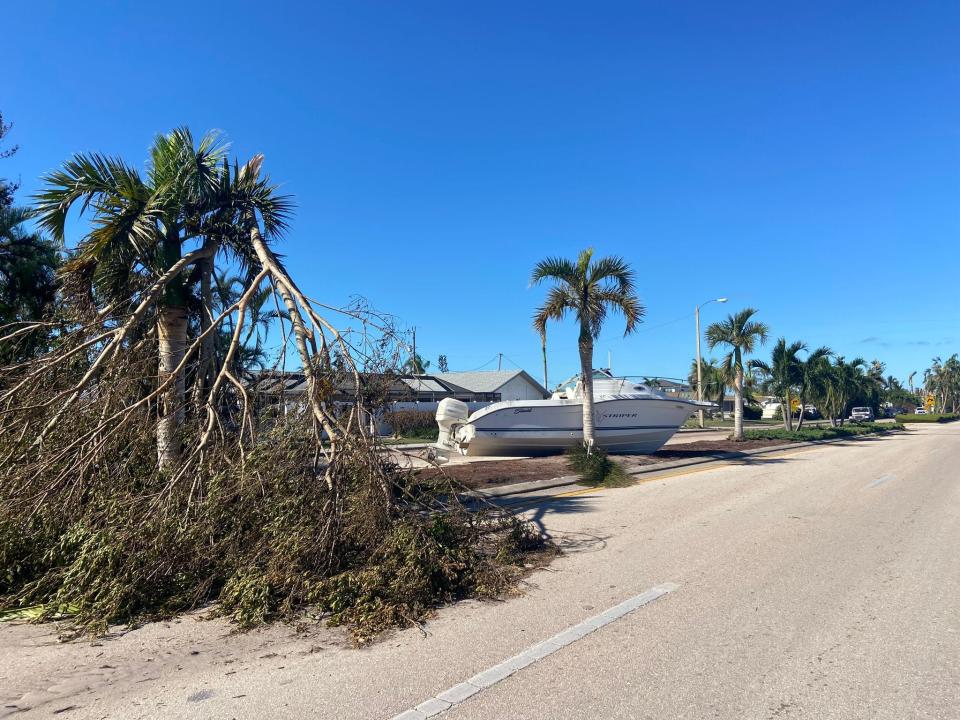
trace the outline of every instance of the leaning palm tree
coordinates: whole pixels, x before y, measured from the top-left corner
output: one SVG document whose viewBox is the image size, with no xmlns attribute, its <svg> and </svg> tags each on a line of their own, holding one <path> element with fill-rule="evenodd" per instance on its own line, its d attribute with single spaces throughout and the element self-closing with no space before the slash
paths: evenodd
<svg viewBox="0 0 960 720">
<path fill-rule="evenodd" d="M 562 320 L 568 311 L 573 313 L 579 324 L 578 342 L 583 393 L 583 441 L 589 450 L 595 443 L 593 408 L 593 349 L 609 310 L 619 312 L 625 319 L 625 335 L 631 333 L 642 320 L 645 310 L 635 292 L 634 273 L 622 258 L 614 256 L 594 260 L 592 248 L 581 252 L 575 262 L 564 258 L 548 258 L 538 263 L 532 273 L 531 284 L 536 285 L 548 280 L 555 283 L 549 290 L 546 300 L 534 315 L 533 324 L 541 339 L 545 339 L 547 322 L 551 320 Z"/>
<path fill-rule="evenodd" d="M 731 348 L 723 362 L 728 375 L 732 376 L 735 396 L 734 425 L 734 440 L 743 441 L 743 413 L 745 357 L 756 349 L 757 345 L 765 343 L 768 333 L 767 325 L 752 319 L 758 310 L 751 308 L 747 308 L 731 315 L 725 320 L 711 324 L 706 331 L 707 342 L 711 349 L 721 345 Z"/>
<path fill-rule="evenodd" d="M 788 431 L 793 431 L 793 420 L 792 405 L 793 393 L 801 381 L 801 362 L 799 358 L 799 353 L 806 348 L 806 344 L 800 341 L 788 344 L 785 338 L 781 337 L 774 346 L 769 363 L 757 360 L 752 361 L 752 367 L 760 370 L 766 377 L 764 387 L 774 395 L 781 403 L 784 427 Z M 801 418 L 803 414 L 803 407 L 801 403 Z"/>
<path fill-rule="evenodd" d="M 290 207 L 286 199 L 275 195 L 272 188 L 253 179 L 260 163 L 231 172 L 226 163 L 227 146 L 215 132 L 204 136 L 196 145 L 189 130 L 182 128 L 154 139 L 145 175 L 118 158 L 97 154 L 77 155 L 44 178 L 45 187 L 36 197 L 38 221 L 58 242 L 64 243 L 67 214 L 75 205 L 93 214 L 90 232 L 81 238 L 63 270 L 66 284 L 84 285 L 99 304 L 127 308 L 149 301 L 133 318 L 139 321 L 149 309 L 155 316 L 154 332 L 158 343 L 158 385 L 164 388 L 158 407 L 157 442 L 158 464 L 167 471 L 175 467 L 181 454 L 177 432 L 184 419 L 186 373 L 183 367 L 188 337 L 188 309 L 195 281 L 188 271 L 199 271 L 202 294 L 207 295 L 213 258 L 222 250 L 241 265 L 249 265 L 255 257 L 253 234 L 244 230 L 254 213 L 260 216 L 268 236 L 283 230 Z M 211 319 L 209 298 L 203 298 L 206 309 L 200 320 L 205 331 Z M 207 364 L 208 358 L 200 357 L 200 368 Z M 203 348 L 211 352 L 209 341 Z"/>
</svg>

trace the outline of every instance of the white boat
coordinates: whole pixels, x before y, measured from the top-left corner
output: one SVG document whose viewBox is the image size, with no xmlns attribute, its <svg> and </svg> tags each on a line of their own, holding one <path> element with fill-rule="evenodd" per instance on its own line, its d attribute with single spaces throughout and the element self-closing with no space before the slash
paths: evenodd
<svg viewBox="0 0 960 720">
<path fill-rule="evenodd" d="M 471 456 L 522 456 L 555 454 L 583 442 L 582 382 L 577 381 L 576 385 L 554 394 L 551 399 L 506 401 L 495 403 L 469 414 L 466 404 L 450 398 L 440 401 L 436 416 L 440 431 L 435 448 L 441 455 L 454 452 Z M 716 407 L 711 403 L 671 397 L 634 380 L 606 376 L 594 378 L 594 419 L 596 444 L 610 453 L 651 453 L 663 446 L 689 417 L 698 410 Z"/>
</svg>

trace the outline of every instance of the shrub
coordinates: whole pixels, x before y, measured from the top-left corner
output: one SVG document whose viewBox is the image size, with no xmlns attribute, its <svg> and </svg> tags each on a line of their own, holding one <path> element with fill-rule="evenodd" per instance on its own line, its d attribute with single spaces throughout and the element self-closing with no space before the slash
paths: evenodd
<svg viewBox="0 0 960 720">
<path fill-rule="evenodd" d="M 390 426 L 395 437 L 411 437 L 436 438 L 438 431 L 437 423 L 433 412 L 416 410 L 399 410 L 384 414 L 384 421 Z"/>
<path fill-rule="evenodd" d="M 901 414 L 894 416 L 897 423 L 942 423 L 951 422 L 960 419 L 960 415 L 949 413 L 951 414 Z"/>
<path fill-rule="evenodd" d="M 502 512 L 470 512 L 455 502 L 457 487 L 445 478 L 424 486 L 358 438 L 346 437 L 332 463 L 319 474 L 310 457 L 314 443 L 308 426 L 293 419 L 266 432 L 240 465 L 224 454 L 212 457 L 178 484 L 155 470 L 156 448 L 139 433 L 106 436 L 109 460 L 91 470 L 82 493 L 51 488 L 46 476 L 10 467 L 0 483 L 0 613 L 30 611 L 36 621 L 69 614 L 73 632 L 104 633 L 112 623 L 128 623 L 168 616 L 213 601 L 214 611 L 246 629 L 275 619 L 295 619 L 314 605 L 334 623 L 348 624 L 357 642 L 364 642 L 388 626 L 416 624 L 438 605 L 464 596 L 489 597 L 503 593 L 524 571 L 524 554 L 544 544 L 537 530 Z M 0 436 L 0 452 L 7 451 L 10 438 Z M 385 491 L 404 499 L 386 504 Z"/>
<path fill-rule="evenodd" d="M 573 469 L 585 483 L 593 485 L 615 485 L 624 484 L 627 479 L 626 475 L 618 464 L 611 460 L 606 452 L 599 448 L 594 448 L 588 453 L 586 447 L 581 444 L 567 450 L 566 454 Z"/>
<path fill-rule="evenodd" d="M 762 410 L 759 406 L 749 405 L 744 405 L 743 410 L 743 418 L 746 420 L 758 420 L 762 418 Z"/>
</svg>

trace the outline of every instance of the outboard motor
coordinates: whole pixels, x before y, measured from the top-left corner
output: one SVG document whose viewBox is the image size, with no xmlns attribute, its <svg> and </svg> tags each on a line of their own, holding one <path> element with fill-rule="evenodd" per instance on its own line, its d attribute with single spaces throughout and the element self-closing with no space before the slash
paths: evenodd
<svg viewBox="0 0 960 720">
<path fill-rule="evenodd" d="M 439 427 L 439 433 L 436 445 L 438 450 L 442 452 L 456 452 L 460 450 L 456 435 L 457 429 L 467 421 L 469 413 L 469 409 L 466 403 L 452 398 L 445 398 L 439 402 L 435 417 Z"/>
</svg>

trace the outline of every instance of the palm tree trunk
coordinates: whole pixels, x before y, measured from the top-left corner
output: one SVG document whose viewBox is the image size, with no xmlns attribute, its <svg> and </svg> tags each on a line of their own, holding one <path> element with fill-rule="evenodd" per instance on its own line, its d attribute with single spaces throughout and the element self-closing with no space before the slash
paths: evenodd
<svg viewBox="0 0 960 720">
<path fill-rule="evenodd" d="M 738 368 L 735 375 L 734 388 L 735 394 L 734 417 L 734 441 L 740 441 L 744 440 L 743 429 L 743 370 Z"/>
<path fill-rule="evenodd" d="M 588 450 L 593 448 L 595 441 L 595 433 L 593 411 L 594 406 L 593 385 L 593 370 L 592 366 L 593 350 L 593 343 L 588 331 L 582 329 L 579 343 L 582 377 L 582 386 L 583 400 L 582 404 L 583 414 L 583 441 Z"/>
<path fill-rule="evenodd" d="M 801 391 L 798 398 L 800 406 L 800 410 L 798 422 L 796 430 L 800 431 L 804 422 L 805 414 L 805 399 Z"/>
<path fill-rule="evenodd" d="M 159 420 L 157 428 L 157 443 L 158 463 L 161 470 L 167 473 L 175 468 L 180 458 L 180 442 L 177 436 L 178 430 L 184 419 L 184 409 L 183 405 L 185 390 L 184 373 L 180 371 L 172 384 L 162 395 L 159 407 Z M 164 384 L 183 359 L 187 336 L 187 318 L 186 309 L 181 306 L 164 306 L 160 308 L 157 326 L 159 349 L 159 383 Z"/>
<path fill-rule="evenodd" d="M 791 396 L 788 388 L 785 393 L 785 396 L 781 399 L 783 403 L 782 407 L 783 409 L 783 413 L 784 429 L 788 431 L 792 431 L 792 419 Z"/>
</svg>

